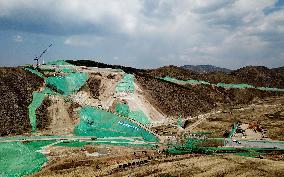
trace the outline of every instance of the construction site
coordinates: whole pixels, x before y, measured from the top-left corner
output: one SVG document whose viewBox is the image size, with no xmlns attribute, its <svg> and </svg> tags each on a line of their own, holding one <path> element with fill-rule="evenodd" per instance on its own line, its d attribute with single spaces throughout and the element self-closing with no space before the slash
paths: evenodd
<svg viewBox="0 0 284 177">
<path fill-rule="evenodd" d="M 25 176 L 253 176 L 284 176 L 284 79 L 283 70 L 265 70 L 266 74 L 257 74 L 253 72 L 263 72 L 258 68 L 245 68 L 235 71 L 231 74 L 219 73 L 199 74 L 172 66 L 149 70 L 145 70 L 84 60 L 57 60 L 52 62 L 9 68 L 0 68 L 1 95 L 0 110 L 0 177 Z M 269 83 L 262 80 L 262 76 L 271 78 Z M 247 79 L 251 74 L 255 80 Z"/>
</svg>

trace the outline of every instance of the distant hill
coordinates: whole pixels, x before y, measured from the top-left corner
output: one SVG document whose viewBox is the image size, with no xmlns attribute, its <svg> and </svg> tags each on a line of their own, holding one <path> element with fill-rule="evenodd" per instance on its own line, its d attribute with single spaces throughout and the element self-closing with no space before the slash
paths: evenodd
<svg viewBox="0 0 284 177">
<path fill-rule="evenodd" d="M 244 83 L 246 83 L 251 84 L 256 86 L 273 87 L 283 88 L 284 84 L 283 67 L 271 69 L 268 68 L 263 66 L 248 66 L 241 68 L 230 73 L 234 76 L 240 78 L 240 80 Z"/>
<path fill-rule="evenodd" d="M 210 65 L 183 65 L 185 66 L 181 66 L 181 68 L 193 71 L 199 73 L 204 73 L 217 72 L 221 72 L 230 73 L 231 71 L 231 70 L 224 68 L 222 68 Z"/>
<path fill-rule="evenodd" d="M 284 66 L 281 67 L 270 69 L 282 77 L 284 77 Z"/>
<path fill-rule="evenodd" d="M 199 74 L 195 72 L 181 68 L 176 66 L 171 65 L 169 66 L 164 66 L 156 69 L 152 69 L 147 71 L 148 74 L 154 77 L 165 77 L 167 76 L 172 77 L 183 80 L 193 79 L 197 79 L 199 78 Z"/>
</svg>

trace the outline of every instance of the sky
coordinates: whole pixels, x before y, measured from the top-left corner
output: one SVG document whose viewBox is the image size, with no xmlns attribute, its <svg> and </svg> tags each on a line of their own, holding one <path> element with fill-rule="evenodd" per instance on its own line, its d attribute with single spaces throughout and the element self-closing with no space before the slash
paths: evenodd
<svg viewBox="0 0 284 177">
<path fill-rule="evenodd" d="M 284 66 L 284 0 L 71 0 L 0 0 L 0 66 L 15 66 L 34 63 L 33 59 L 52 43 L 53 45 L 43 57 L 46 62 L 61 59 L 90 59 L 110 64 L 117 64 L 141 68 L 153 68 L 168 65 L 192 65 L 207 64 L 234 69 L 249 65 L 263 65 L 271 68 Z"/>
</svg>

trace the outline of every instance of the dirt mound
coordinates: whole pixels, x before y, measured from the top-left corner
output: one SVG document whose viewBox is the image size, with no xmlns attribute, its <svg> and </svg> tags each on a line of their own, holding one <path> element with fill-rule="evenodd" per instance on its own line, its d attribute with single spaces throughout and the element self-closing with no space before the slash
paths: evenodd
<svg viewBox="0 0 284 177">
<path fill-rule="evenodd" d="M 0 68 L 0 91 L 1 95 L 0 104 L 0 136 L 11 134 L 20 134 L 31 130 L 30 121 L 28 117 L 28 107 L 32 100 L 32 93 L 40 88 L 44 81 L 40 78 L 30 72 L 26 71 L 22 68 Z"/>
<path fill-rule="evenodd" d="M 281 73 L 263 66 L 248 66 L 234 71 L 231 73 L 232 75 L 238 77 L 243 83 L 247 83 L 256 86 L 267 87 L 271 87 L 284 88 L 284 77 Z"/>
<path fill-rule="evenodd" d="M 207 96 L 207 94 L 203 94 L 196 90 L 187 88 L 179 85 L 164 81 L 151 77 L 147 77 L 140 75 L 135 75 L 136 79 L 139 84 L 144 90 L 148 96 L 148 100 L 160 110 L 167 115 L 174 116 L 181 114 L 185 116 L 192 116 L 197 114 L 201 112 L 206 112 L 214 107 L 214 101 Z"/>
</svg>

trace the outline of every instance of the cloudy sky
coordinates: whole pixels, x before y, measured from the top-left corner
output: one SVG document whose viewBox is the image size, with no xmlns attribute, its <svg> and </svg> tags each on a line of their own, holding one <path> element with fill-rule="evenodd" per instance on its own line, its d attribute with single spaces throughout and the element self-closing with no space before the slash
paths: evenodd
<svg viewBox="0 0 284 177">
<path fill-rule="evenodd" d="M 230 68 L 237 68 L 247 65 L 264 65 L 270 67 L 284 66 L 284 0 L 0 0 L 0 66 L 13 66 L 33 62 L 33 58 L 52 43 L 54 44 L 43 58 L 47 61 L 58 59 L 95 59 L 102 62 L 119 64 L 143 68 L 149 68 L 172 64 L 176 65 L 193 64 L 210 64 Z"/>
</svg>

